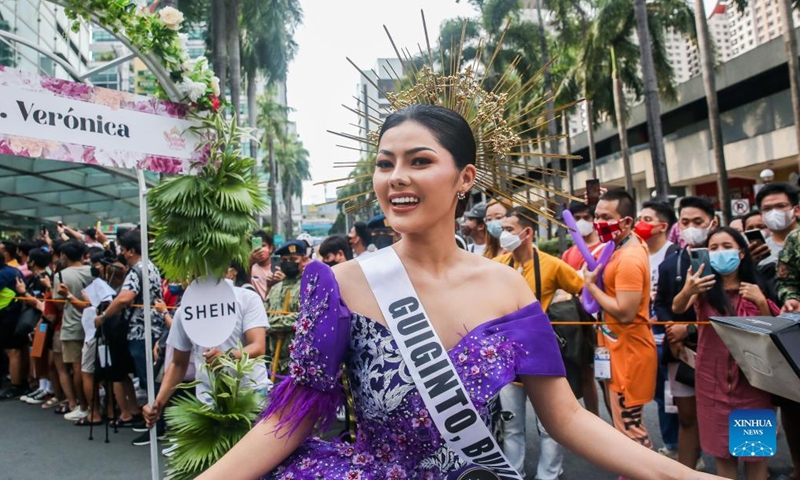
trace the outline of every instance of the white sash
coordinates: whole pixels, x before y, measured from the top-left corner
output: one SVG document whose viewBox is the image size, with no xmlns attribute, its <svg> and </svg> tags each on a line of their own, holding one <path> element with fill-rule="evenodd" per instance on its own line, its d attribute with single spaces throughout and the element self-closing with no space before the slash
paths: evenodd
<svg viewBox="0 0 800 480">
<path fill-rule="evenodd" d="M 522 478 L 510 464 L 488 428 L 481 419 L 437 334 L 434 330 L 403 265 L 393 248 L 387 247 L 365 258 L 357 259 L 369 284 L 406 365 L 434 423 L 448 446 L 466 462 L 475 466 L 461 475 L 459 479 L 485 479 L 494 478 L 518 480 Z"/>
</svg>

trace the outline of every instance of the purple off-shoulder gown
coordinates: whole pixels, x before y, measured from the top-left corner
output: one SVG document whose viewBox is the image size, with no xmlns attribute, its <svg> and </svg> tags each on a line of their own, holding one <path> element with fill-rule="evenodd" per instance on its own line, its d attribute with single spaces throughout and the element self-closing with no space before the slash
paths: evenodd
<svg viewBox="0 0 800 480">
<path fill-rule="evenodd" d="M 265 479 L 431 479 L 456 478 L 467 466 L 445 443 L 432 421 L 389 330 L 381 324 L 349 310 L 342 300 L 333 272 L 325 264 L 313 262 L 306 267 L 301 284 L 301 310 L 296 326 L 296 335 L 291 347 L 291 376 L 272 389 L 264 417 L 281 410 L 283 425 L 292 428 L 306 418 L 315 418 L 317 431 L 323 431 L 330 423 L 343 399 L 342 388 L 338 376 L 344 363 L 354 400 L 357 435 L 354 443 L 309 438 Z M 448 352 L 473 403 L 487 425 L 491 422 L 487 404 L 517 375 L 565 376 L 565 370 L 551 324 L 537 302 L 508 315 L 486 322 L 469 332 Z"/>
</svg>

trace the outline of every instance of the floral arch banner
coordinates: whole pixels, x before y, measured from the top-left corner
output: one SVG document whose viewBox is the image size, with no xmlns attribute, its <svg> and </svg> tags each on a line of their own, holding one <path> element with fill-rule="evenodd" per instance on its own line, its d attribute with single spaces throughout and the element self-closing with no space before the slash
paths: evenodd
<svg viewBox="0 0 800 480">
<path fill-rule="evenodd" d="M 190 129 L 198 124 L 187 119 L 188 105 L 32 74 L 0 66 L 0 153 L 23 157 L 40 158 L 102 166 L 151 171 L 168 174 L 190 173 L 191 167 L 203 162 L 199 136 Z"/>
</svg>

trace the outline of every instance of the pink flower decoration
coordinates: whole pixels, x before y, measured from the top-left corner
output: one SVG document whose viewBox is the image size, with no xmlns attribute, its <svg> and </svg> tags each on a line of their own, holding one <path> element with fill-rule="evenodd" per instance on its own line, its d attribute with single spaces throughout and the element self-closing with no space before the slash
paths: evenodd
<svg viewBox="0 0 800 480">
<path fill-rule="evenodd" d="M 489 363 L 493 363 L 497 360 L 498 356 L 497 352 L 495 347 L 490 345 L 485 347 L 481 348 L 480 353 L 482 357 L 486 359 Z"/>
<path fill-rule="evenodd" d="M 416 428 L 423 427 L 430 427 L 432 423 L 429 417 L 429 414 L 425 408 L 419 411 L 417 418 L 412 419 L 412 425 Z"/>
</svg>

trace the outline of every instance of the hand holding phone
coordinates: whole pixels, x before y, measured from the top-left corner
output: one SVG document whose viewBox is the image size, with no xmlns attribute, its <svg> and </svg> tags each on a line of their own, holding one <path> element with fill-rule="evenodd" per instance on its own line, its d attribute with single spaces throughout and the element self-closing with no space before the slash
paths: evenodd
<svg viewBox="0 0 800 480">
<path fill-rule="evenodd" d="M 744 232 L 745 235 L 749 242 L 759 244 L 766 244 L 766 239 L 763 233 L 760 229 L 751 229 L 753 230 L 748 230 Z"/>
<path fill-rule="evenodd" d="M 704 273 L 707 275 L 712 273 L 710 267 L 709 256 L 709 252 L 707 248 L 692 248 L 690 252 L 692 271 L 695 274 L 700 271 L 701 265 L 704 265 Z"/>
<path fill-rule="evenodd" d="M 595 206 L 598 202 L 601 195 L 600 188 L 600 183 L 599 179 L 590 179 L 586 181 L 586 204 L 589 206 Z"/>
<path fill-rule="evenodd" d="M 253 236 L 251 239 L 251 250 L 254 250 L 259 249 L 263 247 L 263 240 L 261 237 L 257 236 Z"/>
</svg>

